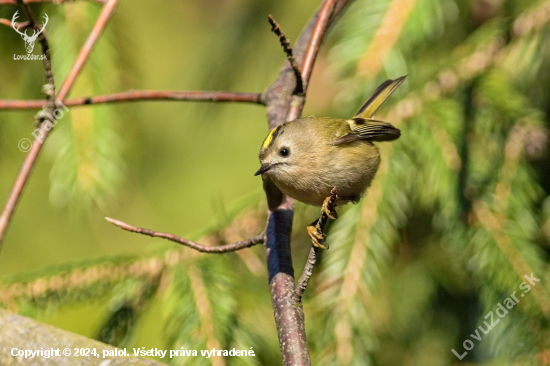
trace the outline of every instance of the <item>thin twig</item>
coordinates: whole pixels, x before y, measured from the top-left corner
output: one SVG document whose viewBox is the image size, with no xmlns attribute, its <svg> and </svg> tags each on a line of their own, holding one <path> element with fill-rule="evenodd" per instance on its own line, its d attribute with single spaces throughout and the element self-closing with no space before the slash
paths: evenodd
<svg viewBox="0 0 550 366">
<path fill-rule="evenodd" d="M 0 248 L 8 226 L 24 187 L 45 140 L 52 128 L 48 123 L 42 123 L 39 127 L 42 132 L 42 141 L 35 140 L 31 148 L 27 153 L 16 178 L 0 217 Z M 86 60 L 92 48 L 111 15 L 118 0 L 107 0 L 85 44 L 82 48 L 73 67 L 61 88 L 56 100 L 63 101 L 66 97 L 77 76 Z M 52 115 L 55 108 L 55 86 L 50 61 L 50 52 L 46 36 L 46 32 L 42 32 L 39 37 L 45 56 L 44 65 L 46 84 L 43 90 L 47 93 L 46 112 Z M 29 5 L 25 4 L 22 0 L 17 0 L 22 7 L 34 28 L 39 29 L 35 18 Z"/>
<path fill-rule="evenodd" d="M 295 301 L 300 302 L 307 285 L 310 278 L 313 272 L 313 270 L 318 254 L 320 248 L 312 246 L 305 266 L 302 274 L 299 280 L 293 295 Z M 326 208 L 321 210 L 320 216 L 316 226 L 318 232 L 324 233 L 329 217 L 327 212 L 334 211 L 336 207 L 337 195 L 336 188 L 333 188 L 330 193 L 330 197 L 327 201 Z"/>
<path fill-rule="evenodd" d="M 31 22 L 27 21 L 28 22 L 12 22 L 8 19 L 1 18 L 0 20 L 0 24 L 5 25 L 9 27 L 15 27 L 21 30 L 22 30 L 31 26 Z"/>
<path fill-rule="evenodd" d="M 301 73 L 304 93 L 306 92 L 309 84 L 309 81 L 318 52 L 324 35 L 334 12 L 337 0 L 325 0 L 318 14 L 315 26 L 311 34 L 307 49 L 304 56 L 302 64 Z M 288 121 L 294 120 L 300 117 L 306 99 L 302 96 L 297 95 L 293 97 L 290 109 L 287 116 Z"/>
<path fill-rule="evenodd" d="M 158 232 L 144 228 L 140 228 L 112 218 L 105 217 L 105 219 L 121 229 L 149 236 L 162 238 L 187 246 L 200 252 L 217 254 L 222 253 L 232 252 L 259 244 L 263 244 L 265 240 L 265 232 L 246 240 L 224 245 L 216 246 L 205 246 L 175 235 L 166 233 Z"/>
<path fill-rule="evenodd" d="M 64 102 L 64 106 L 80 106 L 109 103 L 118 103 L 140 101 L 200 101 L 223 102 L 235 102 L 259 104 L 264 104 L 261 93 L 247 93 L 216 91 L 183 91 L 131 90 L 125 92 L 87 97 L 71 98 Z M 0 100 L 0 110 L 5 109 L 19 110 L 34 109 L 38 109 L 44 107 L 44 101 L 40 100 Z"/>
<path fill-rule="evenodd" d="M 304 87 L 301 73 L 298 65 L 294 57 L 292 48 L 287 38 L 277 22 L 273 19 L 272 15 L 268 15 L 268 20 L 272 27 L 271 29 L 279 38 L 280 43 L 287 56 L 287 58 L 294 73 L 296 78 L 296 85 L 295 94 L 301 95 L 304 91 Z"/>
<path fill-rule="evenodd" d="M 317 258 L 318 254 L 321 249 L 312 245 L 305 265 L 301 276 L 296 286 L 293 296 L 294 301 L 300 302 L 307 286 L 310 278 L 313 273 L 313 269 L 316 263 Z"/>
<path fill-rule="evenodd" d="M 34 164 L 41 149 L 41 143 L 35 143 L 27 153 L 19 171 L 3 209 L 0 218 L 0 251 L 1 249 L 4 236 L 20 196 Z M 49 46 L 45 30 L 42 30 L 39 36 L 39 40 L 45 57 L 44 62 L 44 70 L 46 83 L 43 89 L 46 94 L 46 99 L 44 107 L 45 114 L 53 115 L 55 107 L 55 85 L 52 71 Z M 22 0 L 17 1 L 29 19 L 28 21 L 33 28 L 40 29 L 37 21 L 29 5 L 25 4 Z M 49 131 L 46 127 L 46 123 L 39 126 L 45 136 Z"/>
</svg>

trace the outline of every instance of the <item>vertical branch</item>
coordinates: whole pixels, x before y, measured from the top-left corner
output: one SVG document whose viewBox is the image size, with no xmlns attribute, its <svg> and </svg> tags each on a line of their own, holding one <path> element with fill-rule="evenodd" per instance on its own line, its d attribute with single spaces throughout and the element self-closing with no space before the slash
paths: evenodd
<svg viewBox="0 0 550 366">
<path fill-rule="evenodd" d="M 30 175 L 32 169 L 41 150 L 43 143 L 47 137 L 52 127 L 51 123 L 42 123 L 39 127 L 42 133 L 42 141 L 35 140 L 31 148 L 27 153 L 13 185 L 1 215 L 0 218 L 0 248 L 8 226 L 24 187 Z M 113 11 L 118 0 L 108 0 L 104 6 L 90 34 L 83 47 L 82 47 L 75 63 L 61 87 L 57 99 L 59 101 L 64 101 L 88 57 L 93 46 L 96 42 L 105 26 Z M 44 89 L 47 95 L 47 101 L 45 111 L 52 116 L 55 108 L 55 88 L 53 76 L 51 69 L 50 54 L 45 32 L 40 34 L 40 41 L 47 59 L 44 61 L 44 68 L 46 76 L 46 85 Z M 29 6 L 23 3 L 23 0 L 18 0 L 33 26 L 37 28 L 37 22 Z"/>
<path fill-rule="evenodd" d="M 265 181 L 264 186 L 270 211 L 267 225 L 265 246 L 266 250 L 269 284 L 282 357 L 284 366 L 299 366 L 311 364 L 306 338 L 302 303 L 294 298 L 295 282 L 291 258 L 290 241 L 293 213 L 293 199 L 284 196 L 270 181 Z M 295 57 L 298 63 L 302 62 L 302 70 L 306 67 L 306 73 L 302 72 L 305 92 L 315 57 L 323 35 L 329 24 L 350 0 L 329 0 L 324 2 L 318 13 L 310 20 L 293 49 Z M 299 116 L 305 100 L 305 96 L 292 96 L 297 84 L 291 65 L 287 62 L 281 71 L 278 78 L 264 93 L 270 130 L 290 119 L 294 115 Z M 309 43 L 313 42 L 314 46 Z"/>
<path fill-rule="evenodd" d="M 291 121 L 300 117 L 305 103 L 305 96 L 308 87 L 309 81 L 318 52 L 324 35 L 328 27 L 330 18 L 337 0 L 325 0 L 318 14 L 317 19 L 309 40 L 302 64 L 301 72 L 303 83 L 303 95 L 294 95 L 291 103 L 291 107 L 288 113 L 287 120 Z"/>
</svg>

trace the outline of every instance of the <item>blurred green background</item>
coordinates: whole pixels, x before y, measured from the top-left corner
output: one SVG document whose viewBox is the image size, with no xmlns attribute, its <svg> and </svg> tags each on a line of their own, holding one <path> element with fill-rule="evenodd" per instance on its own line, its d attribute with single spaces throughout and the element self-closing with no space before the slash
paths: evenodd
<svg viewBox="0 0 550 366">
<path fill-rule="evenodd" d="M 522 0 L 356 0 L 333 26 L 316 63 L 303 115 L 351 116 L 381 81 L 407 74 L 409 78 L 377 115 L 402 129 L 402 138 L 393 144 L 380 144 L 384 162 L 367 197 L 358 205 L 343 208 L 329 233 L 330 250 L 323 252 L 304 299 L 307 331 L 314 365 L 361 365 L 550 364 L 550 310 L 548 258 L 550 235 L 550 158 L 548 148 L 550 1 Z M 74 107 L 59 122 L 44 147 L 11 222 L 0 257 L 2 303 L 7 308 L 75 332 L 119 346 L 169 349 L 254 348 L 257 358 L 176 359 L 171 364 L 272 365 L 281 363 L 267 284 L 264 253 L 260 247 L 222 256 L 200 255 L 161 240 L 124 232 L 104 220 L 105 215 L 139 226 L 218 244 L 257 235 L 263 228 L 266 208 L 259 178 L 252 175 L 258 168 L 257 150 L 268 131 L 264 108 L 256 105 L 165 101 Z M 319 1 L 183 1 L 151 2 L 122 0 L 69 95 L 75 97 L 113 93 L 132 89 L 262 91 L 276 79 L 285 57 L 266 20 L 271 13 L 293 41 L 319 5 Z M 94 2 L 32 5 L 36 15 L 47 13 L 53 69 L 57 86 L 62 82 L 102 7 Z M 4 25 L 0 30 L 0 99 L 42 99 L 43 69 L 40 61 L 14 61 L 12 54 L 25 54 L 22 38 Z M 34 110 L 0 112 L 0 195 L 7 196 L 24 154 L 16 147 L 20 138 L 32 138 Z M 531 272 L 542 281 L 488 334 L 479 342 L 470 338 L 487 314 L 514 291 Z M 296 272 L 301 272 L 309 247 L 305 226 L 317 216 L 317 209 L 297 204 L 294 226 L 293 253 Z M 466 338 L 476 345 L 460 362 L 450 350 L 463 354 Z M 0 17 L 10 19 L 18 7 L 1 5 Z"/>
</svg>

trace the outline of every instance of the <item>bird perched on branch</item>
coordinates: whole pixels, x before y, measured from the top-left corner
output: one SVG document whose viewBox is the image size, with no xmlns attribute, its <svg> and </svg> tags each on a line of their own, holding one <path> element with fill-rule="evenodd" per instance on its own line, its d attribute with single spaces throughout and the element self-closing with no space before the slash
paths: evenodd
<svg viewBox="0 0 550 366">
<path fill-rule="evenodd" d="M 400 137 L 400 131 L 389 123 L 373 119 L 375 113 L 387 98 L 402 84 L 406 76 L 393 80 L 387 80 L 380 85 L 351 119 L 341 119 L 326 117 L 310 117 L 287 122 L 273 129 L 263 141 L 259 155 L 261 167 L 254 175 L 261 175 L 264 180 L 269 179 L 285 194 L 304 203 L 323 207 L 323 211 L 334 220 L 337 216 L 334 207 L 329 207 L 326 203 L 334 187 L 337 193 L 337 204 L 357 203 L 371 183 L 380 164 L 380 153 L 374 142 L 395 140 Z M 325 235 L 314 227 L 315 222 L 307 228 L 315 246 L 327 249 L 322 243 L 325 239 Z"/>
</svg>

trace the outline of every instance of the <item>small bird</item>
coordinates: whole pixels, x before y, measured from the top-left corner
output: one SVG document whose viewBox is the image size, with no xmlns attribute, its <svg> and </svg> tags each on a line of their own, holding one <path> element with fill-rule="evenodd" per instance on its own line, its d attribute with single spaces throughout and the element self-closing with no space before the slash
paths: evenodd
<svg viewBox="0 0 550 366">
<path fill-rule="evenodd" d="M 287 122 L 273 129 L 263 141 L 259 154 L 261 168 L 254 174 L 270 180 L 285 194 L 297 200 L 310 205 L 321 206 L 326 210 L 325 202 L 332 189 L 336 188 L 338 205 L 350 202 L 357 203 L 371 183 L 380 164 L 380 153 L 374 142 L 395 140 L 400 137 L 400 131 L 389 123 L 373 119 L 375 113 L 383 103 L 404 81 L 406 76 L 392 80 L 387 80 L 380 85 L 351 119 L 341 119 L 326 117 L 310 117 Z M 307 228 L 314 245 L 326 249 L 321 243 L 325 238 L 324 234 L 312 229 L 313 224 Z M 332 210 L 326 214 L 331 218 L 336 218 L 336 212 Z"/>
</svg>

